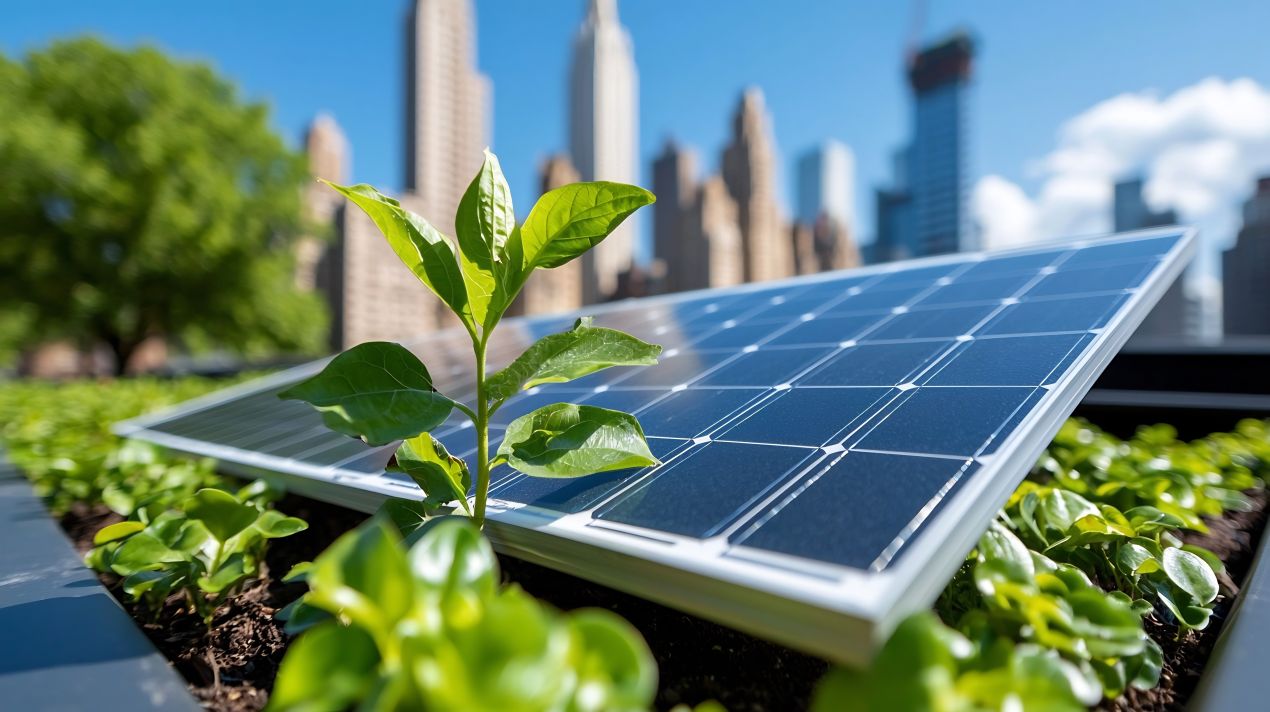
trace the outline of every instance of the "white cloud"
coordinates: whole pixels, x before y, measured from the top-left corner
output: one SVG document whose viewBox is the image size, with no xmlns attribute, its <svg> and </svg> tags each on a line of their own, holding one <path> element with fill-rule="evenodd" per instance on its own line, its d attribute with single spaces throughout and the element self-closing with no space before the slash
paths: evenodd
<svg viewBox="0 0 1270 712">
<path fill-rule="evenodd" d="M 1226 80 L 1210 78 L 1163 97 L 1152 91 L 1120 95 L 1099 103 L 1063 124 L 1056 148 L 1029 168 L 1041 182 L 1037 194 L 1031 197 L 1010 181 L 992 174 L 981 179 L 975 186 L 971 208 L 983 231 L 985 246 L 996 247 L 1064 236 L 1110 231 L 1113 182 L 1135 174 L 1144 175 L 1146 200 L 1154 209 L 1175 208 L 1183 221 L 1200 226 L 1210 246 L 1201 260 L 1201 271 L 1215 273 L 1214 248 L 1224 246 L 1239 227 L 1239 207 L 1252 188 L 1256 176 L 1270 169 L 1270 91 L 1249 79 Z"/>
</svg>

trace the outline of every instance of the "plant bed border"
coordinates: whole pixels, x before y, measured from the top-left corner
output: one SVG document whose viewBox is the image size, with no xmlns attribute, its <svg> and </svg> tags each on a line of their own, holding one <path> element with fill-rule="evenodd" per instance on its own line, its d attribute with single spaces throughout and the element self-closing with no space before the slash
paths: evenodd
<svg viewBox="0 0 1270 712">
<path fill-rule="evenodd" d="M 83 563 L 20 471 L 6 460 L 0 450 L 0 520 L 8 545 L 0 548 L 0 629 L 13 644 L 0 647 L 0 698 L 9 709 L 199 710 L 184 682 L 148 640 L 132 617 L 122 608 Z"/>
</svg>

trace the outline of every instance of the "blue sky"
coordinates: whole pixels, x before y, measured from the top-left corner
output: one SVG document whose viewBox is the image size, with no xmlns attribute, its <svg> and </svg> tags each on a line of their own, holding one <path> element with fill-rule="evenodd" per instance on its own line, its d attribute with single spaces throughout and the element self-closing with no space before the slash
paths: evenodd
<svg viewBox="0 0 1270 712">
<path fill-rule="evenodd" d="M 850 145 L 857 156 L 856 203 L 862 233 L 872 234 L 871 186 L 887 179 L 889 155 L 908 135 L 908 99 L 899 64 L 912 19 L 910 3 L 853 3 L 804 0 L 624 0 L 620 12 L 633 37 L 640 74 L 643 171 L 668 134 L 697 147 L 708 170 L 716 165 L 739 90 L 752 83 L 765 90 L 783 161 L 786 197 L 796 155 L 823 138 L 836 138 Z M 960 25 L 970 28 L 980 40 L 972 129 L 972 176 L 997 174 L 1031 192 L 1041 185 L 1034 164 L 1055 148 L 1057 132 L 1066 120 L 1115 95 L 1152 89 L 1165 95 L 1211 76 L 1229 80 L 1245 76 L 1270 87 L 1270 52 L 1265 51 L 1270 3 L 1251 1 L 1213 3 L 1122 1 L 1111 3 L 1040 3 L 994 0 L 974 3 L 929 2 L 922 30 L 927 39 Z M 273 104 L 277 127 L 297 144 L 305 123 L 319 110 L 331 111 L 348 134 L 354 150 L 354 179 L 394 189 L 401 185 L 403 20 L 407 0 L 364 0 L 358 3 L 238 0 L 191 4 L 154 0 L 60 0 L 56 4 L 22 3 L 6 8 L 0 28 L 0 50 L 11 57 L 56 38 L 90 31 L 118 43 L 152 42 L 179 56 L 208 60 L 243 87 L 247 95 Z M 571 39 L 583 12 L 584 0 L 478 0 L 479 64 L 495 83 L 494 142 L 524 213 L 533 195 L 537 160 L 565 144 L 565 77 Z"/>
</svg>

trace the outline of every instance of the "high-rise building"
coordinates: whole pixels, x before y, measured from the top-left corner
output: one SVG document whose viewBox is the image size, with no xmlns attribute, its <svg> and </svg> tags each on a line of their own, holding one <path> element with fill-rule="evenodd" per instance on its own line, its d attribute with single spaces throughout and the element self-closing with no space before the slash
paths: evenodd
<svg viewBox="0 0 1270 712">
<path fill-rule="evenodd" d="M 653 206 L 653 253 L 665 266 L 665 289 L 670 292 L 681 291 L 690 280 L 686 279 L 689 272 L 698 266 L 689 260 L 685 251 L 688 214 L 692 209 L 698 194 L 697 157 L 694 151 L 681 147 L 673 140 L 667 140 L 661 154 L 653 161 L 652 190 L 658 200 Z"/>
<path fill-rule="evenodd" d="M 791 227 L 796 274 L 802 275 L 859 266 L 861 262 L 860 253 L 846 225 L 826 214 L 821 214 L 819 218 L 812 223 L 797 222 Z"/>
<path fill-rule="evenodd" d="M 1255 192 L 1244 205 L 1242 227 L 1233 246 L 1223 253 L 1223 294 L 1222 299 L 1224 334 L 1233 336 L 1270 335 L 1270 175 L 1258 179 Z"/>
<path fill-rule="evenodd" d="M 743 238 L 738 219 L 738 207 L 722 178 L 716 175 L 705 180 L 695 192 L 694 197 L 683 212 L 680 233 L 683 240 L 679 248 L 680 262 L 675 266 L 667 265 L 668 278 L 678 268 L 672 291 L 730 286 L 745 282 Z"/>
<path fill-rule="evenodd" d="M 1194 337 L 1190 330 L 1191 320 L 1188 316 L 1195 308 L 1185 290 L 1185 275 L 1179 275 L 1147 316 L 1134 334 L 1135 339 L 1173 339 Z M 1117 232 L 1172 225 L 1177 223 L 1177 216 L 1174 210 L 1153 211 L 1144 199 L 1144 181 L 1140 176 L 1115 183 L 1114 187 L 1113 228 Z"/>
<path fill-rule="evenodd" d="M 310 176 L 338 183 L 347 183 L 348 144 L 345 136 L 334 118 L 325 113 L 319 113 L 306 131 L 305 144 Z M 325 234 L 301 238 L 296 244 L 296 285 L 302 289 L 317 289 L 325 292 L 329 291 L 329 282 L 333 277 L 325 267 L 323 257 L 329 245 Z M 332 230 L 344 203 L 343 197 L 325 185 L 312 181 L 305 186 L 304 203 L 310 223 L 324 230 Z"/>
<path fill-rule="evenodd" d="M 405 187 L 428 220 L 445 233 L 453 235 L 453 216 L 463 193 L 482 163 L 482 149 L 489 145 L 491 89 L 488 79 L 476 69 L 475 14 L 473 0 L 414 0 L 408 16 L 406 31 L 406 144 Z"/>
<path fill-rule="evenodd" d="M 588 0 L 587 14 L 574 42 L 570 79 L 569 108 L 569 137 L 570 159 L 583 181 L 602 180 L 636 184 L 638 180 L 638 79 L 630 36 L 619 21 L 616 0 Z M 638 221 L 633 215 L 601 243 L 582 257 L 584 299 L 588 303 L 600 301 L 616 292 L 618 275 L 632 266 Z"/>
<path fill-rule="evenodd" d="M 854 193 L 854 155 L 847 146 L 837 141 L 830 140 L 803 153 L 797 162 L 797 221 L 812 226 L 823 214 L 844 227 L 853 225 L 852 197 Z"/>
<path fill-rule="evenodd" d="M 488 80 L 476 70 L 473 0 L 414 0 L 406 21 L 405 182 L 407 191 L 400 199 L 402 206 L 421 215 L 441 231 L 453 236 L 453 218 L 461 196 L 482 163 L 482 149 L 488 144 L 490 89 Z M 327 295 L 332 317 L 332 347 L 340 350 L 366 341 L 403 339 L 458 322 L 399 260 L 369 217 L 323 186 L 306 195 L 310 211 L 316 216 L 328 216 L 335 236 L 324 251 L 313 283 Z M 319 117 L 307 138 L 312 172 L 321 177 L 344 180 L 351 168 L 337 126 Z"/>
<path fill-rule="evenodd" d="M 907 77 L 914 96 L 911 144 L 898 154 L 899 166 L 892 186 L 877 192 L 876 254 L 882 260 L 940 254 L 978 248 L 977 235 L 969 221 L 968 202 L 968 116 L 974 43 L 969 34 L 958 32 L 914 55 L 907 65 Z"/>
<path fill-rule="evenodd" d="M 512 315 L 557 313 L 579 309 L 582 305 L 582 259 L 575 259 L 556 268 L 535 270 L 508 311 Z M 579 181 L 578 174 L 566 155 L 556 154 L 544 161 L 540 167 L 540 189 L 542 193 Z"/>
<path fill-rule="evenodd" d="M 732 138 L 722 156 L 722 176 L 738 209 L 738 220 L 741 232 L 745 281 L 761 281 L 791 276 L 793 272 L 793 252 L 788 230 L 784 223 L 776 193 L 776 152 L 762 92 L 753 86 L 744 92 L 734 115 Z"/>
</svg>

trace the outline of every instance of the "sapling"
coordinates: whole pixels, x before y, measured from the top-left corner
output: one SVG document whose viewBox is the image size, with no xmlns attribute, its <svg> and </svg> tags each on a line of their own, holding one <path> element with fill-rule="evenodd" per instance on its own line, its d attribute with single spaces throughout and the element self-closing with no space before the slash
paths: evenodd
<svg viewBox="0 0 1270 712">
<path fill-rule="evenodd" d="M 408 506 L 423 519 L 453 502 L 479 526 L 484 524 L 491 469 L 504 462 L 523 473 L 539 477 L 571 477 L 656 464 L 638 421 L 630 414 L 592 406 L 556 403 L 538 409 L 511 422 L 496 454 L 490 452 L 489 420 L 514 394 L 539 384 L 569 381 L 612 366 L 655 365 L 661 348 L 619 331 L 593 326 L 589 319 L 580 319 L 569 331 L 544 337 L 502 370 L 488 374 L 487 351 L 497 325 L 535 270 L 559 267 L 593 248 L 636 210 L 654 202 L 654 195 L 636 186 L 607 182 L 576 183 L 544 193 L 521 224 L 516 222 L 511 195 L 496 157 L 487 150 L 483 165 L 461 199 L 455 219 L 455 240 L 443 235 L 425 220 L 369 185 L 329 185 L 367 213 L 411 272 L 449 307 L 470 337 L 474 358 L 475 390 L 473 402 L 463 403 L 437 391 L 422 361 L 399 343 L 364 342 L 333 359 L 319 374 L 282 392 L 279 397 L 303 400 L 317 408 L 330 428 L 377 446 L 399 441 L 394 466 L 409 475 L 425 493 L 421 505 L 395 503 L 397 513 Z M 475 483 L 465 461 L 450 454 L 431 434 L 457 410 L 472 421 L 476 434 Z"/>
</svg>

